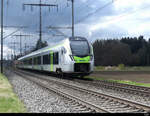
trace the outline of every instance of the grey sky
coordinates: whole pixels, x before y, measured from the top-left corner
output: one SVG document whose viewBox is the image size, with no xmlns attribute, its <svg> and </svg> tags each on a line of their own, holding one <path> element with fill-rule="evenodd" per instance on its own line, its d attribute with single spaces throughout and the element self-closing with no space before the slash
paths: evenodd
<svg viewBox="0 0 150 116">
<path fill-rule="evenodd" d="M 83 36 L 88 38 L 87 39 L 91 42 L 97 39 L 105 38 L 119 38 L 123 37 L 128 36 L 132 37 L 142 35 L 147 39 L 150 38 L 149 32 L 150 22 L 150 0 L 113 0 L 113 4 L 111 0 L 75 0 L 75 35 Z M 39 31 L 39 7 L 33 7 L 33 11 L 31 11 L 31 7 L 26 6 L 24 12 L 22 4 L 25 3 L 39 3 L 39 0 L 4 0 L 5 4 L 4 15 L 4 24 L 10 26 L 8 25 L 19 26 L 28 26 L 28 28 L 20 30 L 22 34 L 30 34 L 35 36 L 29 38 L 23 39 L 24 43 L 30 44 L 35 44 L 39 37 L 37 31 Z M 48 26 L 71 26 L 71 3 L 66 0 L 42 0 L 42 3 L 58 4 L 59 8 L 59 12 L 54 8 L 50 9 L 51 11 L 49 12 L 49 8 L 45 7 L 42 8 L 43 30 L 44 31 L 43 36 L 43 40 L 47 40 L 49 44 L 59 41 L 65 37 L 53 37 L 52 34 L 59 34 L 54 31 L 51 31 L 46 28 Z M 11 46 L 7 44 L 12 41 L 12 36 L 4 41 L 6 49 L 6 52 Z M 7 28 L 4 30 L 6 35 L 16 30 L 16 28 Z M 67 34 L 65 35 L 71 36 L 71 30 L 59 30 Z M 78 23 L 81 18 L 82 22 Z M 16 41 L 20 41 L 18 37 Z M 67 2 L 68 4 L 70 6 L 67 6 Z M 111 3 L 108 5 L 105 4 Z M 20 32 L 15 33 L 19 34 Z M 102 6 L 107 5 L 104 7 Z M 87 17 L 85 16 L 90 15 Z"/>
</svg>

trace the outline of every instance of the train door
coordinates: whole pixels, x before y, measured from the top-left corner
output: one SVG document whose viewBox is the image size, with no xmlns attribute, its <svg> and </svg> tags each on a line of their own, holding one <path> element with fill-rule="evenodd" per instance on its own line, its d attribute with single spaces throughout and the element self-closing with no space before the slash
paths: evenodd
<svg viewBox="0 0 150 116">
<path fill-rule="evenodd" d="M 53 63 L 54 65 L 53 60 L 53 52 L 50 52 L 50 71 L 54 72 L 53 71 Z"/>
</svg>

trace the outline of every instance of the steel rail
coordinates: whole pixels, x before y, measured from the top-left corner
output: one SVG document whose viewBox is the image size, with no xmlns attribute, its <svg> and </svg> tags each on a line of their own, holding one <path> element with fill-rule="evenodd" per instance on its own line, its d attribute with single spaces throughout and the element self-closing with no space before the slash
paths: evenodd
<svg viewBox="0 0 150 116">
<path fill-rule="evenodd" d="M 55 83 L 63 85 L 67 87 L 69 87 L 73 89 L 80 90 L 80 91 L 89 93 L 93 95 L 99 96 L 103 96 L 109 98 L 107 99 L 112 99 L 116 101 L 118 101 L 122 103 L 127 104 L 134 107 L 138 107 L 137 108 L 145 110 L 147 112 L 149 112 L 150 110 L 150 106 L 144 104 L 138 103 L 134 101 L 133 103 L 133 101 L 120 98 L 112 96 L 97 92 L 90 90 L 85 89 L 77 86 L 71 85 L 67 83 L 61 82 L 56 81 L 43 78 L 41 78 L 47 81 L 53 81 Z M 28 73 L 30 72 L 26 72 L 22 71 L 24 72 L 20 71 L 23 73 L 23 72 L 27 75 L 33 76 L 36 77 L 40 78 L 42 77 L 34 74 Z"/>
<path fill-rule="evenodd" d="M 92 104 L 86 101 L 84 101 L 74 96 L 61 91 L 52 87 L 47 86 L 43 84 L 38 81 L 34 80 L 36 79 L 30 78 L 29 78 L 21 73 L 15 71 L 16 74 L 22 77 L 24 77 L 24 78 L 29 80 L 37 84 L 37 85 L 41 85 L 40 86 L 47 89 L 48 90 L 53 91 L 53 92 L 58 94 L 62 96 L 63 97 L 71 99 L 79 103 L 80 105 L 81 103 L 84 107 L 86 104 L 86 107 L 90 107 L 88 108 L 92 109 L 97 112 L 108 113 L 112 113 L 108 111 L 102 108 L 101 108 L 98 106 L 94 104 Z"/>
</svg>

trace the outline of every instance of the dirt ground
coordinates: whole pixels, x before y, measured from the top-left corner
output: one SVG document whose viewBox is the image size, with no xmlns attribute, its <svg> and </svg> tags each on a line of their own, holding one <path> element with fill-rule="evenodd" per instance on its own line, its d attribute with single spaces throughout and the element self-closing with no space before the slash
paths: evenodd
<svg viewBox="0 0 150 116">
<path fill-rule="evenodd" d="M 150 83 L 150 72 L 146 71 L 122 71 L 124 72 L 120 71 L 99 71 L 95 72 L 89 76 L 99 77 L 108 79 L 119 80 L 127 80 L 143 83 Z"/>
</svg>

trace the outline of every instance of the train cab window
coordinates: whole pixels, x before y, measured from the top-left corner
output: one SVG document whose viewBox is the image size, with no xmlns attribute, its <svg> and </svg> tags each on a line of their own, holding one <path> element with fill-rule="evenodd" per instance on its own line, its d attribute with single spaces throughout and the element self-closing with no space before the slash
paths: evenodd
<svg viewBox="0 0 150 116">
<path fill-rule="evenodd" d="M 53 63 L 55 64 L 59 64 L 59 56 L 58 52 L 57 52 L 53 54 Z"/>
<path fill-rule="evenodd" d="M 43 58 L 43 64 L 50 64 L 50 55 L 44 55 Z"/>
</svg>

